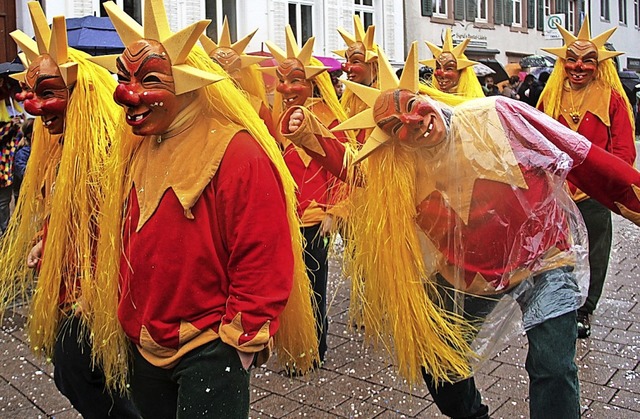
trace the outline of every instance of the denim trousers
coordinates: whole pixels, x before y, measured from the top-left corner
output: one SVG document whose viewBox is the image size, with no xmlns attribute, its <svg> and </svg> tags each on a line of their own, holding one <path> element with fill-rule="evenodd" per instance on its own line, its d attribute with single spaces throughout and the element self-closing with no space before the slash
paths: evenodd
<svg viewBox="0 0 640 419">
<path fill-rule="evenodd" d="M 575 344 L 577 337 L 576 312 L 571 310 L 563 314 L 545 319 L 527 330 L 528 348 L 525 368 L 529 376 L 529 403 L 530 419 L 576 419 L 580 417 L 579 383 L 575 361 Z M 423 377 L 436 404 L 443 414 L 453 418 L 473 418 L 482 407 L 482 398 L 475 384 L 473 377 L 454 383 L 435 383 L 432 377 L 423 369 Z M 490 313 L 498 300 L 478 298 L 469 295 L 465 297 L 465 315 L 478 321 Z M 573 273 L 564 269 L 557 269 L 540 275 L 540 280 L 545 281 L 547 277 L 567 279 L 568 288 L 572 288 L 574 283 L 569 279 Z M 540 287 L 543 293 L 547 291 L 549 287 Z M 534 297 L 527 301 L 537 303 Z"/>
<path fill-rule="evenodd" d="M 250 372 L 244 368 L 235 348 L 217 339 L 193 350 L 184 355 L 174 367 L 167 369 L 155 366 L 148 362 L 134 346 L 133 351 L 133 368 L 131 380 L 132 399 L 144 418 L 163 419 L 219 418 L 238 419 L 246 419 L 249 414 L 250 397 L 249 393 L 250 381 Z"/>
</svg>

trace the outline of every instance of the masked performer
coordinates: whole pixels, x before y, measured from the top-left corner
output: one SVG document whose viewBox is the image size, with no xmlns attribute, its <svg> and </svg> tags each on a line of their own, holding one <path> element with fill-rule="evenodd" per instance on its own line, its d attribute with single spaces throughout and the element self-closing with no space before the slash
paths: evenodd
<svg viewBox="0 0 640 419">
<path fill-rule="evenodd" d="M 445 93 L 455 94 L 471 98 L 479 98 L 485 96 L 484 92 L 472 67 L 478 62 L 468 60 L 464 53 L 470 39 L 466 38 L 463 42 L 454 47 L 450 28 L 447 28 L 445 35 L 444 44 L 442 48 L 437 47 L 436 45 L 429 42 L 425 42 L 435 58 L 422 61 L 419 63 L 435 69 L 433 77 L 436 81 L 432 86 Z"/>
<path fill-rule="evenodd" d="M 38 1 L 28 3 L 36 35 L 36 42 L 18 30 L 11 34 L 24 53 L 26 72 L 15 75 L 23 84 L 22 97 L 26 111 L 40 118 L 34 133 L 34 146 L 15 213 L 3 244 L 2 258 L 3 302 L 10 301 L 16 295 L 23 294 L 33 281 L 26 267 L 37 268 L 37 282 L 30 307 L 28 330 L 30 344 L 35 352 L 53 360 L 55 385 L 85 418 L 128 418 L 139 417 L 132 403 L 117 392 L 111 394 L 105 387 L 105 375 L 101 368 L 92 362 L 92 339 L 86 325 L 91 323 L 92 308 L 89 299 L 96 275 L 96 266 L 100 261 L 97 249 L 99 239 L 111 241 L 120 233 L 97 223 L 105 196 L 113 187 L 105 175 L 107 166 L 116 163 L 120 142 L 122 113 L 111 99 L 115 82 L 108 72 L 88 61 L 86 54 L 67 48 L 66 27 L 64 17 L 54 17 L 51 30 Z M 111 249 L 111 257 L 117 256 L 119 249 Z"/>
<path fill-rule="evenodd" d="M 635 192 L 640 184 L 640 173 L 540 112 L 505 98 L 475 99 L 452 108 L 414 92 L 418 92 L 416 55 L 413 47 L 400 82 L 380 52 L 380 91 L 350 83 L 346 85 L 373 107 L 335 128 L 376 127 L 356 158 L 341 145 L 304 132 L 304 113 L 292 108 L 285 134 L 335 174 L 344 178 L 353 168 L 348 163 L 362 161 L 351 177 L 365 187 L 352 215 L 355 250 L 348 266 L 354 278 L 365 277 L 362 290 L 366 334 L 372 339 L 382 339 L 385 347 L 392 348 L 401 373 L 410 380 L 416 379 L 422 366 L 424 378 L 438 407 L 445 415 L 456 418 L 488 418 L 488 408 L 482 401 L 472 377 L 464 377 L 459 358 L 467 356 L 459 323 L 439 306 L 462 313 L 477 328 L 505 294 L 519 303 L 529 344 L 526 366 L 530 379 L 530 418 L 579 418 L 580 410 L 577 370 L 574 360 L 576 334 L 575 311 L 582 302 L 574 268 L 580 266 L 579 216 L 563 186 L 565 176 L 608 207 L 640 224 L 640 203 Z"/>
<path fill-rule="evenodd" d="M 230 34 L 228 22 L 225 16 L 218 44 L 204 34 L 200 36 L 200 41 L 208 55 L 220 65 L 237 83 L 239 87 L 247 93 L 254 108 L 266 125 L 273 137 L 276 136 L 270 108 L 267 101 L 265 84 L 262 75 L 259 71 L 258 64 L 266 59 L 263 57 L 244 54 L 244 50 L 255 34 L 257 29 L 242 39 L 232 44 Z"/>
<path fill-rule="evenodd" d="M 618 157 L 630 165 L 634 164 L 636 153 L 634 138 L 634 121 L 632 109 L 620 81 L 612 58 L 623 53 L 605 50 L 604 45 L 616 28 L 611 29 L 592 39 L 590 35 L 589 22 L 586 18 L 577 38 L 560 26 L 565 43 L 564 47 L 544 49 L 558 57 L 553 72 L 548 81 L 539 103 L 539 108 L 562 124 L 583 135 L 594 145 Z M 591 334 L 589 317 L 595 309 L 602 293 L 607 271 L 612 241 L 612 230 L 611 211 L 586 194 L 573 183 L 569 183 L 570 189 L 587 227 L 589 242 L 590 282 L 587 300 L 578 311 L 578 337 L 585 338 Z"/>
<path fill-rule="evenodd" d="M 255 362 L 263 363 L 269 355 L 273 337 L 281 360 L 295 363 L 298 369 L 309 370 L 318 359 L 310 288 L 302 258 L 301 238 L 296 213 L 294 186 L 278 148 L 247 100 L 203 50 L 194 46 L 208 22 L 202 20 L 174 34 L 170 30 L 162 0 L 145 1 L 144 29 L 111 1 L 104 4 L 126 48 L 120 57 L 95 58 L 117 70 L 119 82 L 113 97 L 122 106 L 134 134 L 144 136 L 131 156 L 130 176 L 124 186 L 128 194 L 123 231 L 123 256 L 120 271 L 118 318 L 133 345 L 132 396 L 144 418 L 248 417 L 250 367 Z"/>
<path fill-rule="evenodd" d="M 328 271 L 328 240 L 332 227 L 331 201 L 334 197 L 331 192 L 337 180 L 317 162 L 313 161 L 303 150 L 281 136 L 276 136 L 283 149 L 284 159 L 298 187 L 298 209 L 301 219 L 301 230 L 305 240 L 305 260 L 307 271 L 314 291 L 316 311 L 316 325 L 319 342 L 320 362 L 324 361 L 327 345 L 328 324 L 326 302 Z M 315 38 L 310 38 L 300 50 L 297 44 L 290 26 L 286 26 L 286 52 L 267 40 L 266 44 L 277 62 L 279 67 L 262 69 L 273 73 L 279 80 L 276 90 L 274 110 L 278 113 L 276 117 L 294 106 L 301 106 L 313 122 L 316 130 L 334 141 L 346 141 L 345 133 L 340 133 L 337 138 L 327 130 L 348 119 L 338 100 L 326 67 L 311 55 Z"/>
</svg>

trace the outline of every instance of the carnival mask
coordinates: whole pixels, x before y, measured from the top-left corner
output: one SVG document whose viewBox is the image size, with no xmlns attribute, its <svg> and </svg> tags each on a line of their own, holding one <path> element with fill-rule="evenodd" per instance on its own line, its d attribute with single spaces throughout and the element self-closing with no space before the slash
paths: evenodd
<svg viewBox="0 0 640 419">
<path fill-rule="evenodd" d="M 364 44 L 361 42 L 354 42 L 346 52 L 346 62 L 342 64 L 342 69 L 347 75 L 348 80 L 362 85 L 371 86 L 376 78 L 375 67 L 373 64 L 366 62 L 365 57 L 366 57 Z"/>
<path fill-rule="evenodd" d="M 595 45 L 590 41 L 578 39 L 567 47 L 566 56 L 566 61 L 564 66 L 565 72 L 573 89 L 580 89 L 588 85 L 595 77 L 598 66 L 598 51 Z"/>
<path fill-rule="evenodd" d="M 114 100 L 125 109 L 127 123 L 131 126 L 134 134 L 139 135 L 160 135 L 166 132 L 178 114 L 186 105 L 186 95 L 175 95 L 175 86 L 169 57 L 162 45 L 156 41 L 143 39 L 133 43 L 127 47 L 122 55 L 116 61 L 119 84 L 114 93 Z"/>
<path fill-rule="evenodd" d="M 457 61 L 454 55 L 449 52 L 443 52 L 436 60 L 436 67 L 434 75 L 441 91 L 449 93 L 455 93 L 457 87 L 459 82 L 461 71 L 457 69 Z"/>
<path fill-rule="evenodd" d="M 394 139 L 398 140 L 401 145 L 412 148 L 435 146 L 443 141 L 446 135 L 445 124 L 440 110 L 436 103 L 427 98 L 402 89 L 384 91 L 377 99 L 373 108 L 375 121 L 378 127 L 384 131 Z"/>
<path fill-rule="evenodd" d="M 52 58 L 47 54 L 43 54 L 33 61 L 29 66 L 25 79 L 26 89 L 19 95 L 24 101 L 25 110 L 32 115 L 41 117 L 43 124 L 51 134 L 61 134 L 64 130 L 67 107 L 70 95 L 70 92 L 66 85 L 59 69 Z"/>
<path fill-rule="evenodd" d="M 231 48 L 227 47 L 218 47 L 210 57 L 215 61 L 232 77 L 237 80 L 239 80 L 241 76 L 240 70 L 242 64 L 241 59 L 239 54 Z"/>
<path fill-rule="evenodd" d="M 313 86 L 311 81 L 307 80 L 305 73 L 304 65 L 299 60 L 292 58 L 288 58 L 278 66 L 276 72 L 279 82 L 276 88 L 277 92 L 281 94 L 283 99 L 283 104 L 285 109 L 295 106 L 303 106 L 307 99 L 312 96 L 313 90 Z"/>
</svg>

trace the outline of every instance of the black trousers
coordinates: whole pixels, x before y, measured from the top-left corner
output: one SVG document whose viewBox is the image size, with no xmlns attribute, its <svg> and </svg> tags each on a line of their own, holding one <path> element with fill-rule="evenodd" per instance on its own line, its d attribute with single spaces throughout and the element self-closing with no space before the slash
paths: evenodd
<svg viewBox="0 0 640 419">
<path fill-rule="evenodd" d="M 325 237 L 321 236 L 320 224 L 309 227 L 302 227 L 301 230 L 306 242 L 304 258 L 308 276 L 310 278 L 315 298 L 316 306 L 315 314 L 317 334 L 319 343 L 319 352 L 320 360 L 324 361 L 327 348 L 328 318 L 327 317 L 327 292 L 328 270 L 328 249 L 324 242 Z"/>
<path fill-rule="evenodd" d="M 133 351 L 133 369 L 131 385 L 133 400 L 145 419 L 176 419 L 206 418 L 245 419 L 249 416 L 250 396 L 249 392 L 250 380 L 250 372 L 244 369 L 235 348 L 217 339 L 191 351 L 181 358 L 175 367 L 168 369 L 157 367 L 147 362 L 135 347 Z"/>
<path fill-rule="evenodd" d="M 589 250 L 590 280 L 588 294 L 586 301 L 579 311 L 589 314 L 593 313 L 602 294 L 607 272 L 609 262 L 612 243 L 612 224 L 611 213 L 609 209 L 605 207 L 594 199 L 589 199 L 576 203 L 585 223 L 588 234 Z"/>
<path fill-rule="evenodd" d="M 68 398 L 75 409 L 86 419 L 117 418 L 139 418 L 140 416 L 133 404 L 128 398 L 115 394 L 110 394 L 105 388 L 105 378 L 101 369 L 92 366 L 91 355 L 91 346 L 86 335 L 81 335 L 80 319 L 74 316 L 70 316 L 61 321 L 54 352 L 54 381 L 59 391 Z"/>
</svg>

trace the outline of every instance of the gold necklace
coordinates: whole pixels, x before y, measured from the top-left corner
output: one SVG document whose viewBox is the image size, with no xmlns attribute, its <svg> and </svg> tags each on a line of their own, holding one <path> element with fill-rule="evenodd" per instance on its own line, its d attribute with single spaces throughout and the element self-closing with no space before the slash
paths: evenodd
<svg viewBox="0 0 640 419">
<path fill-rule="evenodd" d="M 586 93 L 586 88 L 580 89 L 582 94 L 578 108 L 575 107 L 573 97 L 573 93 L 574 89 L 570 86 L 569 94 L 570 92 L 571 109 L 569 115 L 574 123 L 577 124 L 579 123 L 581 114 L 580 110 L 581 110 L 586 96 L 585 91 Z"/>
</svg>

